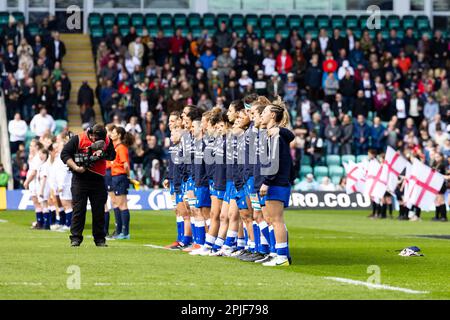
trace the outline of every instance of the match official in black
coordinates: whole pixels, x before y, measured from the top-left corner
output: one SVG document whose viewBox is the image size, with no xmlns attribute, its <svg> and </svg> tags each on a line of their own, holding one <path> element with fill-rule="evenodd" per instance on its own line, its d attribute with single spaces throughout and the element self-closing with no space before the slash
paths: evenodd
<svg viewBox="0 0 450 320">
<path fill-rule="evenodd" d="M 72 185 L 73 211 L 70 236 L 71 246 L 75 247 L 80 246 L 83 240 L 83 232 L 85 224 L 88 198 L 90 202 L 92 211 L 92 226 L 94 242 L 98 246 L 106 246 L 104 226 L 105 222 L 104 215 L 104 209 L 107 198 L 107 192 L 105 187 L 104 178 L 106 171 L 106 160 L 114 160 L 116 154 L 112 143 L 107 136 L 105 126 L 97 124 L 78 135 L 73 136 L 69 142 L 65 145 L 61 153 L 61 159 L 73 172 Z"/>
</svg>

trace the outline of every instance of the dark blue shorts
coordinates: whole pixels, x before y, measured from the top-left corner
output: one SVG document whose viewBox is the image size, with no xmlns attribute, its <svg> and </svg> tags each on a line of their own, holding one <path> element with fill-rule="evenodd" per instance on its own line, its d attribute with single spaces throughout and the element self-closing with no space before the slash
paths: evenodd
<svg viewBox="0 0 450 320">
<path fill-rule="evenodd" d="M 230 197 L 234 188 L 234 184 L 233 181 L 227 181 L 226 184 L 226 188 L 223 200 L 228 203 L 230 203 Z"/>
<path fill-rule="evenodd" d="M 209 186 L 201 186 L 199 187 L 195 187 L 194 194 L 195 192 L 196 199 L 195 206 L 196 208 L 211 207 L 211 200 L 210 195 Z"/>
<path fill-rule="evenodd" d="M 266 197 L 265 201 L 280 201 L 284 203 L 284 208 L 289 207 L 290 194 L 291 189 L 290 187 L 276 186 L 269 186 Z"/>
<path fill-rule="evenodd" d="M 105 181 L 105 185 L 106 189 L 108 192 L 112 192 L 113 191 L 112 186 L 112 180 L 111 169 L 107 169 L 104 177 Z"/>
<path fill-rule="evenodd" d="M 195 183 L 192 177 L 189 177 L 187 181 L 186 182 L 186 186 L 185 184 L 186 191 L 194 190 L 195 187 Z"/>
<path fill-rule="evenodd" d="M 172 182 L 170 182 L 169 187 L 169 191 L 170 195 L 171 195 L 175 194 L 174 185 Z"/>
<path fill-rule="evenodd" d="M 226 191 L 224 190 L 218 190 L 214 187 L 214 183 L 212 182 L 210 182 L 210 195 L 213 196 L 217 197 L 220 200 L 224 200 L 225 195 Z"/>
<path fill-rule="evenodd" d="M 249 177 L 248 181 L 247 179 L 245 186 L 244 184 L 245 192 L 246 196 L 250 198 L 250 197 L 253 192 L 254 188 L 254 177 Z"/>
<path fill-rule="evenodd" d="M 230 196 L 230 199 L 235 200 L 239 209 L 243 210 L 244 209 L 248 209 L 248 208 L 246 200 L 245 188 L 244 187 L 240 190 L 238 191 L 233 185 L 233 190 Z"/>
<path fill-rule="evenodd" d="M 121 175 L 113 176 L 112 177 L 112 188 L 114 192 L 115 195 L 127 195 L 128 193 L 129 184 L 130 184 L 128 177 L 124 174 Z"/>
<path fill-rule="evenodd" d="M 183 198 L 183 194 L 179 193 L 176 193 L 175 196 L 175 203 L 178 204 L 183 202 L 184 201 Z"/>
</svg>

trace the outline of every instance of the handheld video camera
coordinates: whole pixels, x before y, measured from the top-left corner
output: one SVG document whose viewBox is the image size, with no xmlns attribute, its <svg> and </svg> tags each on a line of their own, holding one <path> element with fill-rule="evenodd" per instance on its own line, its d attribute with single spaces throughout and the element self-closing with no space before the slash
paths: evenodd
<svg viewBox="0 0 450 320">
<path fill-rule="evenodd" d="M 105 141 L 101 140 L 94 142 L 92 145 L 87 148 L 87 152 L 85 153 L 76 153 L 74 156 L 74 161 L 78 166 L 86 168 L 90 168 L 97 161 L 103 159 L 103 154 L 103 150 L 105 146 Z M 99 156 L 96 151 L 100 151 L 98 150 L 102 151 L 102 152 Z"/>
</svg>

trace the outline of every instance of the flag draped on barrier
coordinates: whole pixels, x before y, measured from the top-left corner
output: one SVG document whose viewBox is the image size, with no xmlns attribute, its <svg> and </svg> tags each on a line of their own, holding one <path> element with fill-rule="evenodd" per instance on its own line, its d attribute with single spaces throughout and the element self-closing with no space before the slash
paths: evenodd
<svg viewBox="0 0 450 320">
<path fill-rule="evenodd" d="M 423 163 L 417 159 L 414 159 L 412 164 L 391 147 L 388 147 L 384 161 L 380 164 L 376 159 L 370 160 L 364 160 L 359 163 L 350 162 L 344 165 L 347 180 L 346 187 L 346 193 L 349 194 L 359 192 L 364 194 L 377 203 L 379 203 L 387 191 L 393 194 L 397 188 L 400 179 L 403 172 L 403 200 L 408 208 L 415 206 L 427 210 L 434 205 L 435 200 L 445 180 L 444 176 Z"/>
</svg>

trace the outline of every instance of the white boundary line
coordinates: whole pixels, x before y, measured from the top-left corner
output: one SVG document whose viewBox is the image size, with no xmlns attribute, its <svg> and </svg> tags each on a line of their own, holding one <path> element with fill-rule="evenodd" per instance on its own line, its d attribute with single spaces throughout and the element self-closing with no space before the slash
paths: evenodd
<svg viewBox="0 0 450 320">
<path fill-rule="evenodd" d="M 5 220 L 0 219 L 0 223 L 6 223 L 9 221 Z"/>
<path fill-rule="evenodd" d="M 166 247 L 150 244 L 144 244 L 145 247 L 148 247 L 156 249 L 170 250 L 171 249 L 165 248 Z"/>
<path fill-rule="evenodd" d="M 427 291 L 418 291 L 410 289 L 380 284 L 372 284 L 372 283 L 355 280 L 343 278 L 335 277 L 324 277 L 325 279 L 330 280 L 331 280 L 343 283 L 356 285 L 365 286 L 371 289 L 380 289 L 385 290 L 398 291 L 411 294 L 428 294 L 431 292 Z"/>
</svg>

